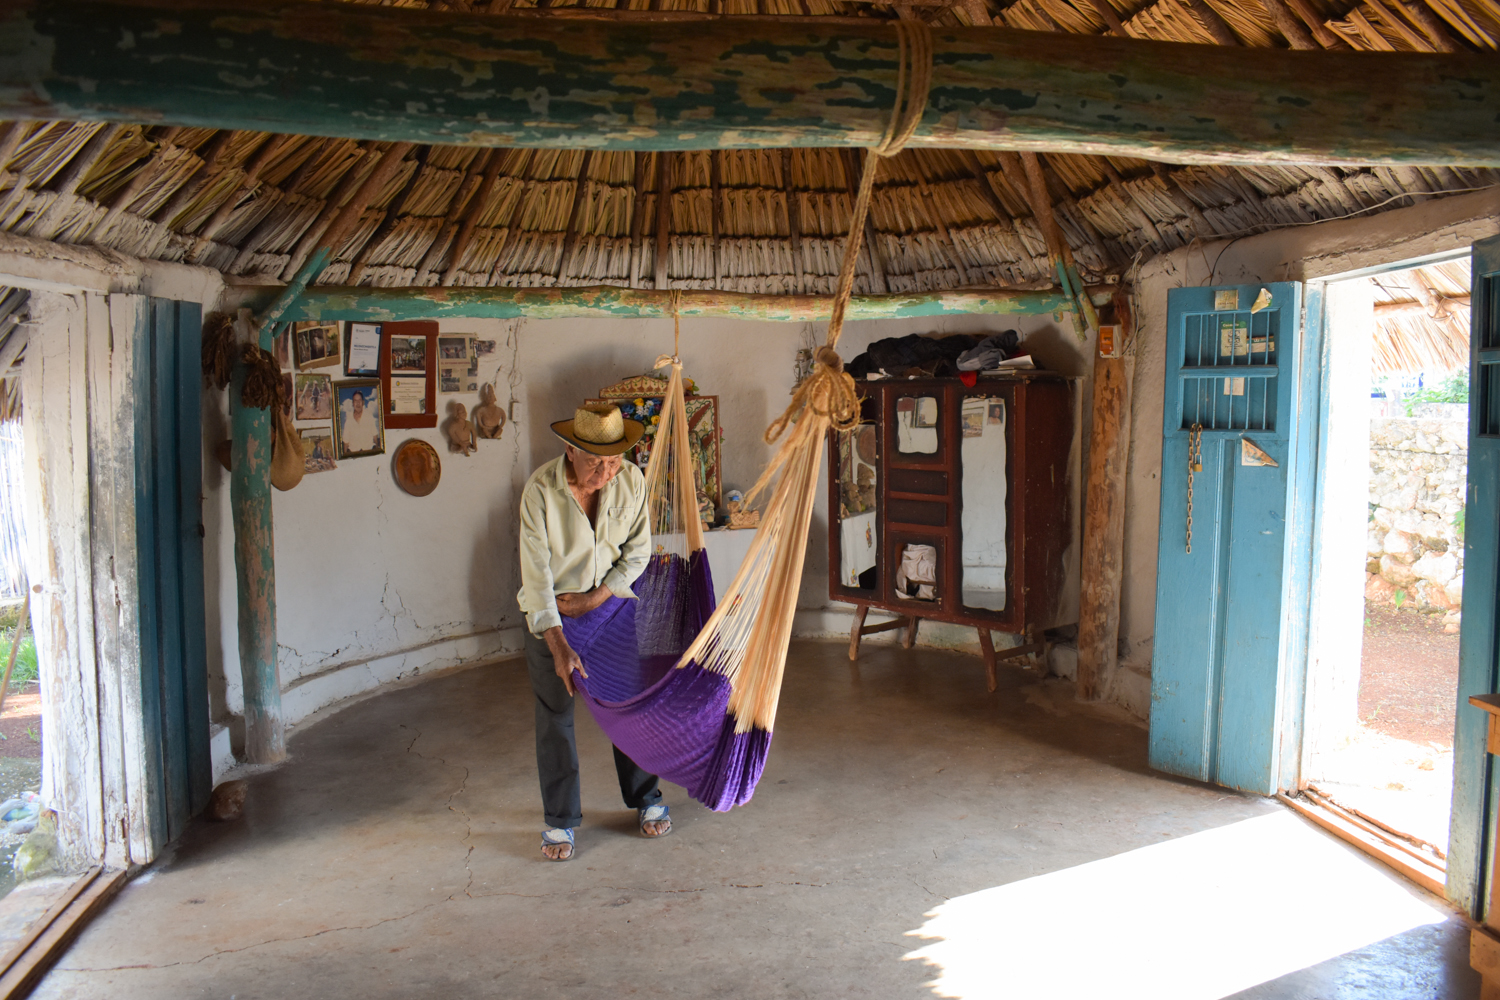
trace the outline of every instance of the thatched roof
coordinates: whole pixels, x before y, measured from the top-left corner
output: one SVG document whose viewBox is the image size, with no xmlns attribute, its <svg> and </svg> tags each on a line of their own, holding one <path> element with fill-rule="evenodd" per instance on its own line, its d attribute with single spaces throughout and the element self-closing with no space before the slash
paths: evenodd
<svg viewBox="0 0 1500 1000">
<path fill-rule="evenodd" d="M 1467 369 L 1470 361 L 1470 259 L 1462 259 L 1372 277 L 1375 305 L 1374 374 L 1427 372 L 1436 373 Z"/>
<path fill-rule="evenodd" d="M 652 288 L 656 279 L 658 191 L 668 190 L 668 287 L 770 293 L 832 292 L 860 154 L 831 149 L 657 153 L 397 146 L 401 159 L 318 280 L 321 284 L 539 286 L 612 284 Z M 0 134 L 0 228 L 16 234 L 113 248 L 134 256 L 207 265 L 232 275 L 285 279 L 392 147 L 386 143 L 202 129 L 20 121 Z M 923 19 L 935 24 L 993 24 L 1034 31 L 1117 34 L 1203 44 L 1422 51 L 1493 50 L 1500 39 L 1500 2 L 1484 0 L 1044 0 L 887 3 L 857 0 L 653 0 L 621 10 L 593 0 L 586 6 L 537 6 L 535 0 L 492 0 L 489 5 L 434 1 L 433 9 L 484 10 L 527 16 L 651 19 L 730 15 Z M 1125 273 L 1135 262 L 1190 243 L 1383 210 L 1500 183 L 1495 170 L 1453 167 L 1177 166 L 1116 157 L 1054 154 L 1041 156 L 1054 213 L 1086 279 Z M 863 262 L 856 292 L 910 292 L 977 286 L 1032 287 L 1052 284 L 1046 242 L 1016 153 L 911 149 L 882 164 L 872 212 L 875 254 Z"/>
</svg>

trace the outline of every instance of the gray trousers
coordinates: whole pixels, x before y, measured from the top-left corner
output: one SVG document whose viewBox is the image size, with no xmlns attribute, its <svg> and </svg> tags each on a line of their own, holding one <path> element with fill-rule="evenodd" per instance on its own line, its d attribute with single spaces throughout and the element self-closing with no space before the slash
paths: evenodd
<svg viewBox="0 0 1500 1000">
<path fill-rule="evenodd" d="M 571 829 L 581 826 L 581 789 L 574 723 L 574 699 L 555 670 L 555 660 L 545 641 L 527 632 L 525 639 L 525 655 L 535 698 L 536 751 L 545 822 L 549 827 Z M 658 803 L 662 797 L 658 777 L 645 771 L 616 746 L 613 753 L 624 804 L 630 809 L 639 809 Z"/>
</svg>

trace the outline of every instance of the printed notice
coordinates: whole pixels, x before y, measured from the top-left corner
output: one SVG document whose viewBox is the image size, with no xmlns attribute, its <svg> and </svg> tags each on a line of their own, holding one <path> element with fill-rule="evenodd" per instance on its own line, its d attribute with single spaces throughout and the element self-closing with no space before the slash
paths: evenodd
<svg viewBox="0 0 1500 1000">
<path fill-rule="evenodd" d="M 1239 289 L 1221 289 L 1214 292 L 1214 311 L 1231 311 L 1239 309 Z"/>
<path fill-rule="evenodd" d="M 427 378 L 409 378 L 393 377 L 390 381 L 390 405 L 392 414 L 427 414 L 426 386 Z"/>
</svg>

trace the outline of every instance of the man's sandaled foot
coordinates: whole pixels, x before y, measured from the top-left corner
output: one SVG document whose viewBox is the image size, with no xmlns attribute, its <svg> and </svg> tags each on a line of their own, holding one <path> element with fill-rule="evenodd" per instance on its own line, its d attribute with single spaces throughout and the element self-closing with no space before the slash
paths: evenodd
<svg viewBox="0 0 1500 1000">
<path fill-rule="evenodd" d="M 575 850 L 574 834 L 572 829 L 551 828 L 543 832 L 542 837 L 541 850 L 547 860 L 557 862 L 567 861 L 571 859 Z"/>
<path fill-rule="evenodd" d="M 660 838 L 671 832 L 672 826 L 668 806 L 659 803 L 638 809 L 638 820 L 640 830 L 643 836 L 650 838 Z"/>
</svg>

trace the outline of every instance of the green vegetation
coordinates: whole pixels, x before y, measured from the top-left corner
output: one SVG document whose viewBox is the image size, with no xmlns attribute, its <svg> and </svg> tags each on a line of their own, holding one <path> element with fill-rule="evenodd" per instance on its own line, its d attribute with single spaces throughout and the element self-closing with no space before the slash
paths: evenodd
<svg viewBox="0 0 1500 1000">
<path fill-rule="evenodd" d="M 1451 524 L 1455 528 L 1460 544 L 1464 539 L 1466 519 L 1466 505 L 1464 505 L 1454 514 L 1451 520 Z"/>
<path fill-rule="evenodd" d="M 28 631 L 21 641 L 11 679 L 10 690 L 17 691 L 23 689 L 26 684 L 38 678 L 37 654 L 33 637 Z M 4 665 L 8 660 L 15 631 L 14 627 L 0 631 L 0 673 L 3 673 Z"/>
<path fill-rule="evenodd" d="M 1431 403 L 1458 403 L 1467 404 L 1469 400 L 1469 375 L 1467 371 L 1457 371 L 1433 387 L 1425 387 L 1401 399 L 1407 416 L 1412 417 L 1416 406 Z"/>
<path fill-rule="evenodd" d="M 1407 595 L 1404 589 L 1396 589 L 1393 595 L 1393 602 L 1397 610 L 1400 610 L 1406 600 Z"/>
</svg>

